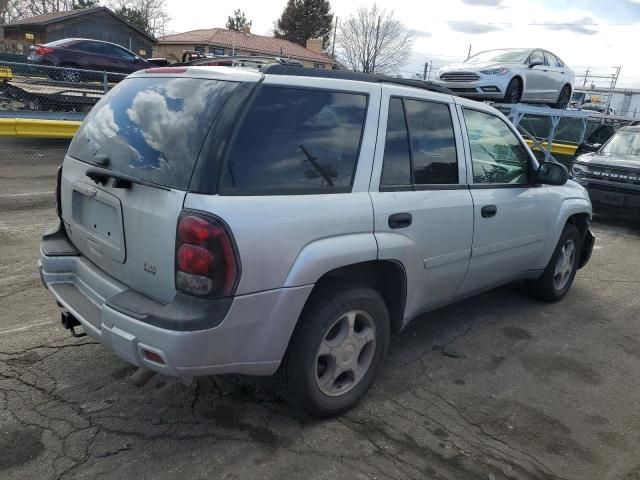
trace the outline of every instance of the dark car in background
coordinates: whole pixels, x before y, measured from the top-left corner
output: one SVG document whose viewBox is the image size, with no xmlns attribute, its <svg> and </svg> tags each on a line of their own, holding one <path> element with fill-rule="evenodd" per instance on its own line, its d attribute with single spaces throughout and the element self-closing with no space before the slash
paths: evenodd
<svg viewBox="0 0 640 480">
<path fill-rule="evenodd" d="M 619 129 L 598 151 L 582 155 L 577 158 L 572 168 L 572 178 L 582 185 L 588 190 L 592 203 L 594 212 L 601 213 L 610 213 L 620 217 L 640 219 L 640 125 L 631 125 Z"/>
<path fill-rule="evenodd" d="M 49 66 L 64 67 L 69 68 L 56 73 L 58 79 L 71 82 L 76 82 L 84 80 L 82 72 L 78 72 L 77 69 L 104 71 L 115 73 L 128 74 L 135 71 L 156 66 L 132 52 L 116 44 L 96 40 L 77 38 L 69 38 L 50 42 L 45 44 L 32 46 L 28 60 L 32 63 Z"/>
</svg>

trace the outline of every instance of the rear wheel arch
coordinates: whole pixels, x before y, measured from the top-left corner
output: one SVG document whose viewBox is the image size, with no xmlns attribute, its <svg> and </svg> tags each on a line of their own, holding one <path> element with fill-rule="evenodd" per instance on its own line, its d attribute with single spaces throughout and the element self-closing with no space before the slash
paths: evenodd
<svg viewBox="0 0 640 480">
<path fill-rule="evenodd" d="M 373 260 L 340 267 L 325 273 L 318 281 L 314 287 L 307 301 L 322 290 L 324 286 L 336 279 L 351 280 L 363 282 L 380 293 L 386 303 L 390 318 L 392 332 L 397 332 L 402 329 L 406 299 L 407 285 L 407 278 L 404 266 L 400 262 L 393 260 Z"/>
</svg>

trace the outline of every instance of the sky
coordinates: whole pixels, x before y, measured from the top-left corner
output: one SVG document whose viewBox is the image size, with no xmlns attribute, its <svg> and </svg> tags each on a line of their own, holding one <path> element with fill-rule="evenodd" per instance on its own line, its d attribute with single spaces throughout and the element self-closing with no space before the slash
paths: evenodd
<svg viewBox="0 0 640 480">
<path fill-rule="evenodd" d="M 640 0 L 432 0 L 377 0 L 378 7 L 392 11 L 395 18 L 403 22 L 416 35 L 409 61 L 398 73 L 408 77 L 423 72 L 425 62 L 432 62 L 434 73 L 439 66 L 465 59 L 470 47 L 472 53 L 495 48 L 524 47 L 544 48 L 556 54 L 575 70 L 577 85 L 582 86 L 587 67 L 591 75 L 608 76 L 615 72 L 614 67 L 622 67 L 618 86 L 640 88 L 640 64 L 637 45 L 640 34 Z M 275 22 L 286 5 L 286 0 L 237 0 L 229 3 L 227 8 L 210 0 L 166 0 L 171 20 L 168 31 L 179 32 L 202 28 L 223 27 L 235 8 L 241 8 L 253 23 L 252 33 L 270 35 Z M 362 6 L 371 6 L 373 1 L 343 1 L 332 0 L 332 12 L 340 19 L 346 18 Z M 590 77 L 587 84 L 604 85 L 609 80 Z"/>
</svg>

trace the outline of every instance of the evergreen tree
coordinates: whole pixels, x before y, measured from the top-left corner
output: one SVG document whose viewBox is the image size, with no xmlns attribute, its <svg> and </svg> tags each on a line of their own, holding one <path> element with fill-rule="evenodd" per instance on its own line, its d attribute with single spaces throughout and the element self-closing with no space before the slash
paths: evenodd
<svg viewBox="0 0 640 480">
<path fill-rule="evenodd" d="M 88 8 L 98 7 L 99 5 L 99 0 L 75 0 L 75 2 L 73 2 L 73 9 L 76 10 Z"/>
<path fill-rule="evenodd" d="M 281 16 L 276 23 L 276 27 L 274 31 L 276 37 L 285 39 L 306 47 L 306 40 L 313 38 L 323 38 L 323 48 L 326 48 L 329 42 L 333 24 L 333 17 L 330 4 L 328 0 L 289 0 Z"/>
<path fill-rule="evenodd" d="M 116 9 L 114 13 L 121 17 L 130 23 L 136 26 L 145 31 L 149 31 L 149 25 L 142 11 L 137 9 L 133 7 L 128 7 L 123 5 Z"/>
<path fill-rule="evenodd" d="M 253 23 L 249 20 L 248 20 L 244 12 L 237 8 L 234 12 L 233 16 L 229 16 L 226 24 L 226 28 L 231 30 L 242 31 L 245 27 L 250 28 Z"/>
</svg>

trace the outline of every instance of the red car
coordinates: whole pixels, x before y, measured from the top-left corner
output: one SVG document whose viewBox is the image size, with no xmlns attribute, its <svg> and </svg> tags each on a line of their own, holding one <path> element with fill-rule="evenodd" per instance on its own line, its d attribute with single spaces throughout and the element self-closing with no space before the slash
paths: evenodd
<svg viewBox="0 0 640 480">
<path fill-rule="evenodd" d="M 43 65 L 69 68 L 69 70 L 62 70 L 57 76 L 62 80 L 73 82 L 84 80 L 82 73 L 71 69 L 83 69 L 128 74 L 138 70 L 156 66 L 132 52 L 116 44 L 96 40 L 76 38 L 69 38 L 51 42 L 41 45 L 32 46 L 28 60 L 32 63 Z"/>
</svg>

